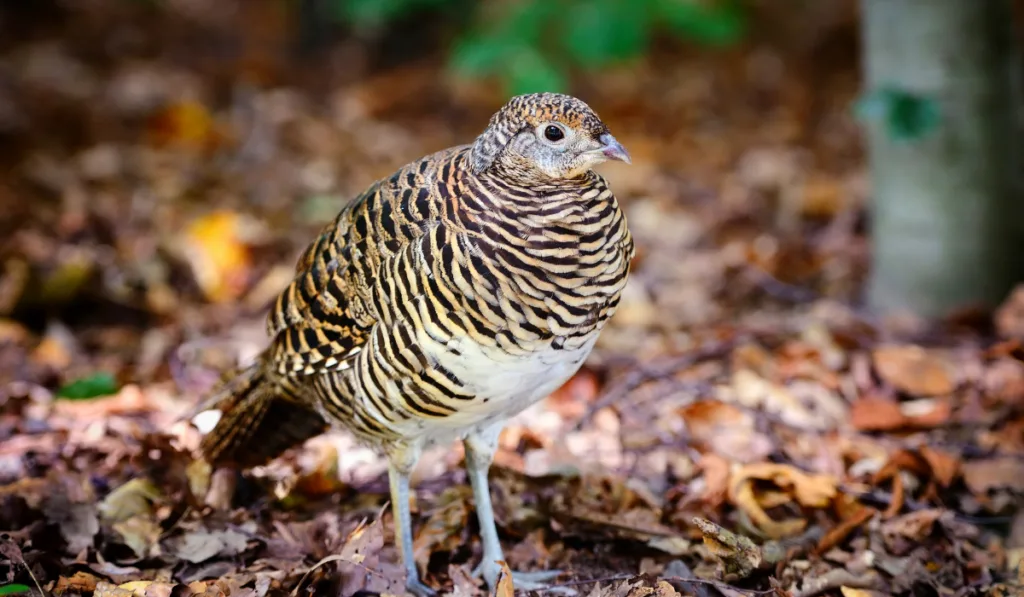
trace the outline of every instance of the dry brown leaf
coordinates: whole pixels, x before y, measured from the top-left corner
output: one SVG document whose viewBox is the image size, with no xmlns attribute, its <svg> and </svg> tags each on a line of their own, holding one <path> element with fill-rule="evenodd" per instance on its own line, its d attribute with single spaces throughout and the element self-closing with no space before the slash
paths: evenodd
<svg viewBox="0 0 1024 597">
<path fill-rule="evenodd" d="M 53 590 L 54 594 L 59 596 L 69 592 L 73 594 L 91 593 L 96 590 L 97 584 L 101 580 L 97 577 L 84 571 L 78 571 L 70 578 L 61 576 Z"/>
<path fill-rule="evenodd" d="M 843 520 L 837 525 L 828 531 L 821 539 L 816 547 L 816 552 L 820 554 L 824 553 L 842 543 L 852 533 L 857 529 L 860 528 L 878 512 L 873 509 L 858 505 L 858 509 L 854 511 L 852 515 Z"/>
<path fill-rule="evenodd" d="M 794 535 L 806 528 L 806 520 L 799 518 L 777 521 L 767 514 L 766 509 L 780 504 L 781 495 L 785 495 L 787 500 L 794 500 L 803 507 L 816 508 L 826 508 L 837 495 L 837 480 L 831 476 L 809 474 L 789 465 L 766 463 L 741 466 L 733 472 L 729 487 L 729 500 L 745 512 L 756 525 L 768 536 L 776 539 Z M 759 492 L 754 484 L 758 481 L 773 483 L 779 489 Z"/>
<path fill-rule="evenodd" d="M 433 552 L 453 550 L 464 543 L 462 535 L 470 518 L 468 501 L 472 491 L 464 485 L 448 487 L 438 498 L 435 505 L 428 513 L 426 522 L 421 524 L 414 540 L 414 552 L 416 560 L 425 564 Z"/>
<path fill-rule="evenodd" d="M 1024 460 L 1012 457 L 998 457 L 989 459 L 967 461 L 963 463 L 963 474 L 964 480 L 970 490 L 976 494 L 983 495 L 992 490 L 1001 489 L 1009 489 L 1020 492 L 1024 491 Z"/>
<path fill-rule="evenodd" d="M 864 431 L 890 431 L 906 428 L 934 428 L 947 422 L 952 414 L 952 405 L 948 397 L 925 399 L 901 402 L 879 396 L 868 395 L 853 402 L 851 410 L 851 422 L 856 429 Z"/>
<path fill-rule="evenodd" d="M 951 393 L 956 388 L 956 383 L 951 365 L 946 358 L 937 353 L 915 345 L 895 345 L 876 348 L 872 353 L 874 366 L 880 377 L 887 383 L 901 391 L 914 396 L 937 396 Z"/>
<path fill-rule="evenodd" d="M 724 501 L 728 493 L 730 470 L 731 465 L 725 458 L 713 453 L 702 455 L 699 465 L 703 473 L 705 486 L 702 498 L 710 507 L 716 507 Z"/>
<path fill-rule="evenodd" d="M 920 454 L 928 463 L 935 481 L 943 488 L 948 488 L 956 478 L 960 471 L 960 459 L 956 456 L 940 449 L 928 446 L 924 446 L 919 449 Z"/>
<path fill-rule="evenodd" d="M 706 446 L 706 452 L 719 454 L 731 460 L 746 462 L 759 460 L 766 456 L 774 447 L 770 439 L 756 430 L 753 415 L 733 405 L 717 400 L 700 400 L 679 409 L 678 413 L 682 417 L 693 440 Z"/>
<path fill-rule="evenodd" d="M 494 589 L 494 597 L 514 597 L 515 592 L 511 570 L 506 562 L 502 560 L 499 563 L 501 567 L 501 573 L 496 586 Z"/>
<path fill-rule="evenodd" d="M 899 535 L 918 542 L 922 541 L 931 533 L 936 521 L 944 514 L 944 510 L 936 508 L 911 512 L 887 521 L 882 526 L 882 532 L 891 535 Z"/>
</svg>

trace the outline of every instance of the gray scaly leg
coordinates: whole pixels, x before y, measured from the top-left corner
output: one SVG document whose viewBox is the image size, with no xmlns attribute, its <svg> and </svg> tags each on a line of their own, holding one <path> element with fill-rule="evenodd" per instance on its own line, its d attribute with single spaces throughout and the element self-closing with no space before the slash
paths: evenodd
<svg viewBox="0 0 1024 597">
<path fill-rule="evenodd" d="M 397 467 L 394 462 L 389 462 L 389 484 L 393 515 L 396 527 L 395 532 L 396 542 L 402 557 L 402 561 L 407 573 L 406 589 L 418 597 L 432 597 L 436 595 L 435 591 L 420 581 L 413 553 L 413 539 L 409 501 L 410 497 L 409 479 L 411 467 Z"/>
<path fill-rule="evenodd" d="M 497 584 L 502 568 L 497 562 L 505 560 L 502 548 L 498 538 L 489 488 L 488 473 L 496 449 L 497 439 L 501 426 L 469 435 L 464 441 L 468 476 L 473 491 L 483 547 L 483 558 L 479 566 L 474 572 L 474 576 L 482 574 L 488 585 L 493 590 Z M 525 573 L 513 572 L 513 584 L 516 590 L 540 590 L 548 588 L 546 582 L 558 576 L 561 570 Z"/>
</svg>

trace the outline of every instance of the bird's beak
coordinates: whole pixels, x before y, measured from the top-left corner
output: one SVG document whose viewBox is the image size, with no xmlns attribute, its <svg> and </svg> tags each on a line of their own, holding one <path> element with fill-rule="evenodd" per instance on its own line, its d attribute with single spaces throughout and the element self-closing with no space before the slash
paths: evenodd
<svg viewBox="0 0 1024 597">
<path fill-rule="evenodd" d="M 604 133 L 599 139 L 603 146 L 600 150 L 603 155 L 608 159 L 621 161 L 627 164 L 631 164 L 631 159 L 629 154 L 625 148 L 609 133 Z"/>
</svg>

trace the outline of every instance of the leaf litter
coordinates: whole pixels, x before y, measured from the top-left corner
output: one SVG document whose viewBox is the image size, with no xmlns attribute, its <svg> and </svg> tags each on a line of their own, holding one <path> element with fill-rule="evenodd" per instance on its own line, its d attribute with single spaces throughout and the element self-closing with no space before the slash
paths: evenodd
<svg viewBox="0 0 1024 597">
<path fill-rule="evenodd" d="M 833 56 L 827 75 L 799 65 L 818 42 L 809 37 L 802 51 L 780 42 L 726 53 L 703 51 L 651 56 L 625 73 L 580 75 L 588 98 L 635 155 L 633 167 L 610 165 L 604 173 L 619 195 L 638 243 L 638 259 L 618 312 L 582 372 L 541 404 L 509 421 L 492 472 L 494 504 L 510 569 L 565 569 L 559 587 L 595 597 L 1020 595 L 1024 553 L 1024 320 L 1020 288 L 984 323 L 878 321 L 853 306 L 864 276 L 868 243 L 861 228 L 866 195 L 862 145 L 848 111 L 859 75 L 854 61 Z M 76 7 L 38 32 L 39 40 L 11 36 L 0 51 L 0 72 L 9 72 L 15 126 L 6 129 L 0 212 L 17 224 L 0 242 L 0 584 L 9 592 L 128 597 L 401 594 L 405 576 L 395 553 L 383 462 L 342 433 L 331 433 L 246 474 L 210 470 L 192 459 L 200 434 L 188 419 L 205 387 L 261 346 L 263 309 L 287 281 L 296 255 L 345 199 L 413 157 L 467 140 L 503 97 L 483 83 L 441 84 L 442 51 L 400 68 L 354 61 L 348 78 L 310 87 L 328 68 L 316 61 L 287 69 L 261 62 L 285 26 L 262 0 L 237 8 L 272 36 L 226 26 L 205 8 L 172 2 L 154 13 L 106 0 Z M 481 553 L 459 448 L 432 452 L 416 472 L 415 559 L 427 582 L 457 596 L 486 592 L 471 572 Z M 164 52 L 94 50 L 96 39 L 132 39 L 160 29 Z M 207 60 L 195 38 L 236 41 L 241 55 Z M 765 61 L 794 65 L 765 78 L 749 76 Z M 856 24 L 823 8 L 819 17 L 837 31 Z M 495 592 L 511 596 L 515 580 L 506 572 Z M 361 42 L 343 39 L 338 46 L 351 53 Z"/>
</svg>

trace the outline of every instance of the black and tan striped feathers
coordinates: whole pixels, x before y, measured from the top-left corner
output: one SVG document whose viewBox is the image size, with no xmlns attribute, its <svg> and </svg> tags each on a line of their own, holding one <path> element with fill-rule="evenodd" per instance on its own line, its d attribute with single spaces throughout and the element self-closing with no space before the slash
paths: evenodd
<svg viewBox="0 0 1024 597">
<path fill-rule="evenodd" d="M 598 162 L 629 157 L 587 105 L 569 96 L 539 94 L 515 98 L 498 113 L 474 144 L 442 151 L 407 165 L 351 202 L 300 257 L 294 281 L 281 293 L 267 319 L 271 343 L 256 363 L 224 392 L 237 398 L 220 402 L 225 415 L 204 442 L 204 452 L 210 460 L 252 463 L 307 437 L 327 421 L 341 425 L 382 449 L 416 447 L 458 436 L 463 430 L 514 414 L 559 385 L 579 367 L 604 323 L 615 311 L 634 250 L 623 214 L 604 180 L 589 168 Z M 274 443 L 266 439 L 276 421 L 287 428 Z M 280 413 L 292 404 L 299 424 Z M 237 456 L 248 450 L 260 458 Z"/>
</svg>

